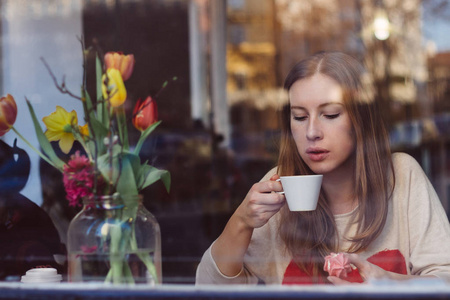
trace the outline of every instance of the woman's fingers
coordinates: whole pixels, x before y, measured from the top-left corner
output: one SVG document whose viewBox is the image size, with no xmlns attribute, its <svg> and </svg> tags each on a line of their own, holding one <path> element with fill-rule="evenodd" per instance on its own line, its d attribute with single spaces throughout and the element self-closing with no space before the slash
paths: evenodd
<svg viewBox="0 0 450 300">
<path fill-rule="evenodd" d="M 351 263 L 357 267 L 362 278 L 365 281 L 374 275 L 373 269 L 374 265 L 370 263 L 365 260 L 361 259 L 359 255 L 354 253 L 348 254 L 348 258 L 350 263 Z"/>
<path fill-rule="evenodd" d="M 350 282 L 335 276 L 328 276 L 327 278 L 332 284 L 337 285 L 348 285 L 355 284 Z"/>
<path fill-rule="evenodd" d="M 361 276 L 364 281 L 366 281 L 370 279 L 389 278 L 391 273 L 383 269 L 378 266 L 371 263 L 366 260 L 362 259 L 358 254 L 348 254 L 349 262 L 355 265 L 358 269 Z"/>
<path fill-rule="evenodd" d="M 276 213 L 281 209 L 285 202 L 285 195 L 276 192 L 283 190 L 282 189 L 280 182 L 269 180 L 270 181 L 259 182 L 253 185 L 240 207 L 238 215 L 241 217 L 248 226 L 255 228 L 262 226 Z M 278 177 L 274 176 L 272 178 L 276 179 Z"/>
<path fill-rule="evenodd" d="M 363 280 L 366 281 L 368 271 L 370 274 L 370 267 L 371 264 L 369 263 L 365 260 L 361 259 L 359 255 L 354 253 L 346 253 L 344 254 L 347 259 L 348 259 L 348 263 L 349 263 L 357 267 L 360 274 Z M 338 285 L 353 284 L 355 284 L 348 281 L 344 278 L 344 279 L 334 276 L 330 276 L 326 278 L 333 284 Z"/>
<path fill-rule="evenodd" d="M 270 205 L 283 204 L 285 201 L 285 197 L 283 194 L 275 193 L 277 192 L 271 193 L 260 193 L 256 192 L 256 193 L 249 194 L 249 202 L 250 204 L 259 205 Z"/>
<path fill-rule="evenodd" d="M 253 190 L 260 193 L 261 193 L 282 192 L 283 190 L 282 186 L 280 182 L 275 180 L 268 180 L 270 181 L 265 181 L 259 182 L 253 185 L 251 190 Z"/>
</svg>

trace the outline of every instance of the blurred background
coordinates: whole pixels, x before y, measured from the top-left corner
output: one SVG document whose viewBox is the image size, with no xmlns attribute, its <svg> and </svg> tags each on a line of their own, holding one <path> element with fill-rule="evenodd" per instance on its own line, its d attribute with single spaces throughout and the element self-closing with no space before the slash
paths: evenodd
<svg viewBox="0 0 450 300">
<path fill-rule="evenodd" d="M 133 75 L 126 83 L 129 98 L 126 108 L 130 114 L 137 99 L 157 94 L 165 80 L 177 77 L 157 98 L 159 118 L 163 121 L 142 149 L 142 158 L 150 160 L 155 166 L 170 170 L 172 177 L 172 189 L 169 195 L 159 182 L 144 190 L 146 207 L 158 218 L 162 230 L 163 278 L 164 283 L 194 283 L 195 269 L 203 253 L 220 233 L 229 217 L 245 196 L 249 188 L 276 164 L 280 125 L 278 111 L 288 99 L 281 86 L 289 69 L 298 61 L 320 50 L 340 50 L 354 56 L 366 65 L 377 93 L 389 131 L 393 150 L 407 152 L 417 159 L 429 177 L 448 213 L 450 209 L 450 41 L 450 3 L 446 0 L 156 0 L 1 0 L 0 79 L 0 95 L 13 94 L 19 106 L 17 129 L 38 147 L 25 102 L 25 97 L 32 102 L 38 116 L 47 116 L 59 105 L 82 112 L 81 103 L 58 92 L 41 59 L 45 59 L 59 80 L 64 79 L 71 92 L 78 93 L 82 78 L 82 39 L 86 46 L 102 51 L 121 51 L 135 56 L 136 63 Z M 17 146 L 26 150 L 31 158 L 30 176 L 22 194 L 44 210 L 53 221 L 62 243 L 66 242 L 67 226 L 78 210 L 67 206 L 60 174 L 44 163 L 19 140 Z M 92 78 L 94 57 L 87 57 L 88 87 L 93 88 Z M 1 138 L 11 146 L 16 136 L 11 132 Z M 132 138 L 136 143 L 138 131 Z"/>
</svg>

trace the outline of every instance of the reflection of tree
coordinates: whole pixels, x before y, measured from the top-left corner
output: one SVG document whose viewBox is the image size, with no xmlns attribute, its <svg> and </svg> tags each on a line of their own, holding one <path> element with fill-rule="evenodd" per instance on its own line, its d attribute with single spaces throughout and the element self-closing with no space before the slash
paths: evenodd
<svg viewBox="0 0 450 300">
<path fill-rule="evenodd" d="M 350 0 L 346 1 L 322 0 L 318 1 L 312 0 L 274 0 L 276 4 L 276 11 L 277 19 L 280 24 L 281 41 L 279 45 L 279 49 L 281 53 L 280 65 L 281 73 L 286 74 L 291 67 L 299 60 L 315 52 L 325 50 L 340 50 L 346 52 L 355 56 L 360 57 L 362 52 L 362 46 L 358 32 L 360 27 L 360 17 L 356 6 L 359 1 Z"/>
<path fill-rule="evenodd" d="M 274 87 L 276 83 L 275 62 L 274 32 L 273 15 L 271 1 L 249 0 L 242 5 L 230 5 L 227 16 L 228 28 L 227 61 L 227 70 L 228 74 L 227 89 L 228 92 L 233 92 L 237 90 L 260 90 Z"/>
<path fill-rule="evenodd" d="M 442 53 L 438 53 L 432 57 L 430 57 L 428 63 L 429 71 L 429 75 L 428 94 L 432 102 L 433 108 L 433 112 L 436 114 L 441 114 L 444 112 L 450 112 L 450 52 L 446 52 Z"/>
<path fill-rule="evenodd" d="M 424 11 L 428 12 L 428 16 L 435 18 L 440 18 L 449 19 L 450 17 L 450 5 L 449 0 L 422 0 L 421 3 L 424 9 Z"/>
<path fill-rule="evenodd" d="M 428 70 L 429 74 L 428 93 L 433 112 L 439 115 L 445 112 L 450 112 L 450 85 L 450 51 L 444 52 L 436 53 L 436 45 L 433 41 L 429 41 L 427 44 L 429 54 L 428 61 Z M 450 21 L 450 4 L 448 0 L 423 0 L 424 16 L 424 21 L 435 24 Z M 433 36 L 433 32 L 429 31 L 425 32 Z M 426 25 L 424 30 L 430 30 Z"/>
<path fill-rule="evenodd" d="M 427 76 L 426 69 L 426 55 L 422 45 L 421 19 L 420 0 L 413 0 L 409 1 L 371 1 L 361 2 L 359 8 L 361 12 L 362 32 L 362 39 L 365 46 L 365 63 L 371 75 L 374 83 L 385 119 L 388 125 L 400 120 L 410 119 L 418 116 L 418 107 L 423 115 L 428 115 L 429 111 L 425 91 L 425 85 Z M 373 22 L 376 13 L 381 10 L 385 12 L 391 25 L 389 38 L 383 41 L 377 40 L 373 34 Z"/>
<path fill-rule="evenodd" d="M 277 44 L 277 49 L 280 53 L 280 73 L 285 74 L 290 67 L 298 60 L 317 51 L 324 50 L 341 50 L 365 61 L 368 69 L 376 88 L 385 119 L 390 123 L 407 119 L 418 117 L 419 112 L 426 116 L 430 115 L 430 107 L 425 91 L 427 77 L 426 64 L 426 57 L 422 42 L 421 22 L 422 16 L 421 6 L 423 2 L 427 9 L 434 8 L 438 10 L 448 5 L 448 1 L 423 1 L 419 0 L 401 1 L 380 0 L 376 1 L 359 1 L 355 0 L 339 1 L 322 0 L 318 1 L 306 0 L 274 0 L 276 7 L 276 14 L 280 29 L 281 41 Z M 373 24 L 376 13 L 381 10 L 385 11 L 388 17 L 391 25 L 390 37 L 384 41 L 377 40 L 374 35 Z"/>
</svg>

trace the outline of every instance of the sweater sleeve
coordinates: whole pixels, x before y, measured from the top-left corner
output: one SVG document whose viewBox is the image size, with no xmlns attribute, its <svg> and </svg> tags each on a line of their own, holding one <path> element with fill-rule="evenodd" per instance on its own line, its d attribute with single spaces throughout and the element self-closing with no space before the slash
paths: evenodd
<svg viewBox="0 0 450 300">
<path fill-rule="evenodd" d="M 212 244 L 204 254 L 198 267 L 196 273 L 196 285 L 205 284 L 257 284 L 258 280 L 252 273 L 248 271 L 245 265 L 237 275 L 232 277 L 227 276 L 221 273 L 214 260 L 211 253 Z"/>
<path fill-rule="evenodd" d="M 281 284 L 285 270 L 291 260 L 291 256 L 287 253 L 284 244 L 278 234 L 278 224 L 281 216 L 277 214 L 270 219 L 268 223 L 261 227 L 254 230 L 250 244 L 245 255 L 243 267 L 237 276 L 230 277 L 221 273 L 211 254 L 212 244 L 204 254 L 197 269 L 196 276 L 196 284 L 257 284 L 261 283 L 268 284 Z"/>
<path fill-rule="evenodd" d="M 409 174 L 404 174 L 408 179 L 409 191 L 408 212 L 410 251 L 410 266 L 411 274 L 416 275 L 433 275 L 445 280 L 450 280 L 450 224 L 442 205 L 432 185 L 418 163 L 412 157 L 402 154 L 400 160 L 403 170 L 407 169 Z"/>
<path fill-rule="evenodd" d="M 250 263 L 248 262 L 249 254 L 248 250 L 244 260 L 244 265 L 240 272 L 236 276 L 230 277 L 223 274 L 219 269 L 211 254 L 211 250 L 213 243 L 204 254 L 196 270 L 196 284 L 257 284 L 260 279 L 251 272 L 248 264 L 251 265 L 254 260 L 250 259 Z M 249 249 L 254 248 L 255 240 L 255 236 L 262 235 L 263 239 L 267 236 L 266 232 L 270 231 L 268 223 L 261 228 L 255 229 L 252 238 Z M 261 181 L 269 179 L 272 175 L 276 173 L 276 168 L 274 168 L 268 172 Z M 255 256 L 259 256 L 261 250 L 259 249 L 255 251 Z M 260 234 L 257 232 L 263 232 Z"/>
</svg>

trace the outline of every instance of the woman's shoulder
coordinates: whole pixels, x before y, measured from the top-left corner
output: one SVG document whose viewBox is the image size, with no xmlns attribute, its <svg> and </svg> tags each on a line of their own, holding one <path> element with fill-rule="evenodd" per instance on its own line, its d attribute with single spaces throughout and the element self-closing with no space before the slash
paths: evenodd
<svg viewBox="0 0 450 300">
<path fill-rule="evenodd" d="M 397 152 L 392 154 L 392 158 L 394 170 L 397 172 L 401 171 L 414 170 L 422 170 L 422 169 L 418 162 L 410 155 L 406 153 L 401 152 Z"/>
<path fill-rule="evenodd" d="M 395 193 L 405 193 L 415 196 L 411 198 L 421 198 L 417 195 L 422 195 L 422 192 L 430 193 L 433 189 L 433 188 L 426 174 L 417 160 L 413 157 L 408 154 L 404 153 L 394 153 L 392 157 L 395 175 Z"/>
</svg>

